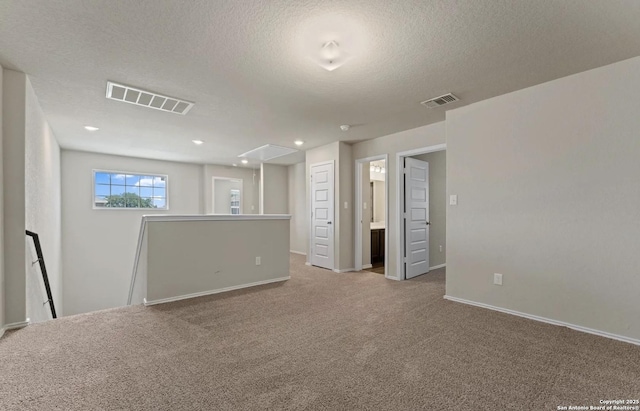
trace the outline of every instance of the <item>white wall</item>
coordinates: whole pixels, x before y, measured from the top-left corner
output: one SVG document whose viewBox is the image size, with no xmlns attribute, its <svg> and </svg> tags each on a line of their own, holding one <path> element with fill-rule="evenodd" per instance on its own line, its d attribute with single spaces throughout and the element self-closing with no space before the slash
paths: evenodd
<svg viewBox="0 0 640 411">
<path fill-rule="evenodd" d="M 3 74 L 3 154 L 2 160 L 3 174 L 4 240 L 4 271 L 5 279 L 4 294 L 5 324 L 22 323 L 26 321 L 26 292 L 25 269 L 26 247 L 25 224 L 25 145 L 26 89 L 27 79 L 26 74 L 4 69 Z"/>
<path fill-rule="evenodd" d="M 62 193 L 63 265 L 64 269 L 63 284 L 63 297 L 65 305 L 65 315 L 80 313 L 119 306 L 126 304 L 141 218 L 142 214 L 198 214 L 203 212 L 203 203 L 202 187 L 211 187 L 210 183 L 205 185 L 203 181 L 204 172 L 202 166 L 191 164 L 177 163 L 63 150 L 61 158 L 62 170 Z M 112 209 L 92 209 L 92 169 L 123 171 L 142 174 L 168 174 L 169 211 Z"/>
<path fill-rule="evenodd" d="M 343 270 L 352 270 L 355 266 L 354 237 L 354 211 L 353 207 L 354 199 L 354 175 L 355 168 L 352 156 L 352 146 L 343 142 L 339 142 L 339 167 L 336 174 L 336 192 L 339 202 L 339 208 L 335 209 L 340 212 L 337 215 L 336 222 L 339 229 L 339 234 L 337 244 L 337 253 L 339 264 L 338 269 Z"/>
<path fill-rule="evenodd" d="M 204 188 L 202 192 L 202 200 L 204 213 L 213 214 L 212 185 L 212 177 L 223 177 L 243 180 L 243 214 L 259 214 L 259 197 L 260 171 L 255 169 L 243 167 L 236 167 L 217 165 L 205 165 L 202 170 Z"/>
<path fill-rule="evenodd" d="M 260 193 L 261 197 L 260 206 L 260 214 L 288 214 L 288 172 L 286 166 L 271 164 L 263 164 L 261 166 L 261 188 Z"/>
<path fill-rule="evenodd" d="M 3 166 L 0 166 L 0 338 L 4 332 L 5 318 L 5 300 L 4 296 L 5 292 L 4 267 L 4 209 L 3 204 L 4 202 L 3 197 L 4 189 Z M 3 159 L 3 73 L 4 71 L 1 65 L 0 67 L 0 159 Z"/>
<path fill-rule="evenodd" d="M 25 164 L 25 215 L 26 229 L 38 233 L 57 314 L 62 316 L 63 310 L 62 288 L 61 211 L 60 147 L 44 115 L 28 78 L 26 84 Z M 48 304 L 43 306 L 43 302 L 47 300 L 41 270 L 38 264 L 33 265 L 32 261 L 37 261 L 37 255 L 31 238 L 27 238 L 26 281 L 27 303 L 27 315 L 32 323 L 52 319 Z"/>
<path fill-rule="evenodd" d="M 397 277 L 397 237 L 398 233 L 396 207 L 397 196 L 396 153 L 429 146 L 445 143 L 445 126 L 444 122 L 434 124 L 417 128 L 358 143 L 352 146 L 353 154 L 353 160 L 385 154 L 389 155 L 386 167 L 386 176 L 389 180 L 389 190 L 388 195 L 389 217 L 386 226 L 389 231 L 389 253 L 385 257 L 389 262 L 388 276 Z"/>
<path fill-rule="evenodd" d="M 300 163 L 288 166 L 288 193 L 289 197 L 288 212 L 291 216 L 290 225 L 290 244 L 291 250 L 299 253 L 306 254 L 308 249 L 308 223 L 305 193 L 306 188 L 305 167 L 305 162 Z"/>
<path fill-rule="evenodd" d="M 446 263 L 446 213 L 447 209 L 446 190 L 446 151 L 438 151 L 412 157 L 429 163 L 429 219 L 430 223 L 429 230 L 429 263 L 431 267 L 440 265 Z M 442 245 L 442 251 L 439 250 Z"/>
<path fill-rule="evenodd" d="M 252 220 L 233 217 L 233 220 L 168 221 L 147 221 L 147 301 L 154 302 L 165 299 L 212 292 L 230 288 L 284 280 L 290 278 L 289 263 L 289 218 L 267 219 L 261 216 L 245 216 Z M 259 266 L 255 264 L 255 257 L 260 257 L 262 262 Z"/>
<path fill-rule="evenodd" d="M 447 112 L 447 164 L 448 194 L 458 194 L 458 206 L 449 207 L 447 215 L 447 295 L 640 340 L 640 312 L 638 308 L 638 292 L 640 288 L 638 238 L 640 231 L 640 114 L 640 57 L 567 77 Z M 504 274 L 503 287 L 491 285 L 494 272 Z"/>
</svg>

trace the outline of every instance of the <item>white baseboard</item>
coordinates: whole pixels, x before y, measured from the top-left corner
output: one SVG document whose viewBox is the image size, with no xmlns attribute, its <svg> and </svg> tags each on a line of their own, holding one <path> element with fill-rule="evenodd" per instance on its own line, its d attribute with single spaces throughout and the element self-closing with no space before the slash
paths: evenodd
<svg viewBox="0 0 640 411">
<path fill-rule="evenodd" d="M 437 265 L 435 266 L 429 267 L 429 270 L 433 270 L 441 268 L 446 267 L 446 263 L 444 264 Z"/>
<path fill-rule="evenodd" d="M 533 320 L 559 326 L 563 326 L 575 330 L 607 338 L 629 343 L 636 345 L 640 345 L 640 340 L 628 337 L 610 333 L 564 322 L 534 315 L 503 308 L 450 296 L 446 295 L 445 294 L 444 299 L 456 302 L 470 305 L 505 313 Z"/>
<path fill-rule="evenodd" d="M 290 253 L 306 256 L 307 254 L 308 253 L 292 250 L 290 250 Z"/>
<path fill-rule="evenodd" d="M 355 268 L 349 268 L 347 269 L 333 269 L 333 272 L 339 273 L 354 272 L 356 271 Z"/>
<path fill-rule="evenodd" d="M 6 331 L 22 328 L 26 327 L 30 324 L 30 320 L 28 318 L 26 321 L 10 323 L 9 324 L 5 324 L 3 328 L 3 332 Z"/>
<path fill-rule="evenodd" d="M 3 337 L 5 331 L 4 327 L 0 327 L 0 338 L 2 338 L 2 335 Z"/>
<path fill-rule="evenodd" d="M 365 264 L 367 265 L 363 265 L 362 268 L 364 270 L 371 268 L 372 268 L 372 264 Z"/>
<path fill-rule="evenodd" d="M 220 293 L 240 289 L 262 285 L 289 280 L 292 277 L 289 276 L 260 281 L 252 283 L 233 286 L 218 289 L 195 293 L 184 295 L 149 301 L 145 298 L 143 302 L 145 306 L 149 306 L 159 304 L 177 301 L 198 297 Z"/>
<path fill-rule="evenodd" d="M 307 266 L 311 266 L 313 265 L 309 262 L 305 262 L 305 265 Z"/>
</svg>

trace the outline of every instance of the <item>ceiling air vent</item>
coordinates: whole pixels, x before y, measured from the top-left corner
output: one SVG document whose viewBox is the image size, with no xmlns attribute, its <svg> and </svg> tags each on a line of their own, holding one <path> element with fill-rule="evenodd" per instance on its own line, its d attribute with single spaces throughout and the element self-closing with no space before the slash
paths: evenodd
<svg viewBox="0 0 640 411">
<path fill-rule="evenodd" d="M 459 100 L 455 95 L 450 93 L 428 100 L 419 103 L 429 108 L 434 108 L 449 104 Z"/>
<path fill-rule="evenodd" d="M 115 83 L 107 81 L 106 98 L 137 105 L 145 107 L 178 114 L 186 115 L 195 103 L 132 87 Z"/>
</svg>

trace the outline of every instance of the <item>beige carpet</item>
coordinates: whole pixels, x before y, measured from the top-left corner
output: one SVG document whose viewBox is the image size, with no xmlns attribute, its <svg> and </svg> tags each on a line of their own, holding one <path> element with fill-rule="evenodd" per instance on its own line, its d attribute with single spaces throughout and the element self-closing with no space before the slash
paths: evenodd
<svg viewBox="0 0 640 411">
<path fill-rule="evenodd" d="M 495 312 L 443 300 L 445 273 L 440 270 L 407 282 L 395 282 L 368 272 L 340 274 L 304 266 L 302 256 L 292 256 L 292 280 L 283 283 L 152 307 L 135 306 L 58 319 L 9 333 L 0 340 L 0 410 L 243 410 L 247 409 L 408 410 L 556 410 L 559 405 L 599 405 L 599 400 L 640 398 L 640 347 Z"/>
</svg>

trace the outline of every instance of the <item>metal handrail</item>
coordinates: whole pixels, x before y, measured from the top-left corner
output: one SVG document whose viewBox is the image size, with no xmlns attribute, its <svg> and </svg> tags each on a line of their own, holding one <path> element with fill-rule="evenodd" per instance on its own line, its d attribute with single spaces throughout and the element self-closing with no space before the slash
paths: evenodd
<svg viewBox="0 0 640 411">
<path fill-rule="evenodd" d="M 26 230 L 26 235 L 32 237 L 36 251 L 38 259 L 31 264 L 33 265 L 37 262 L 39 262 L 48 299 L 45 303 L 48 302 L 51 310 L 52 316 L 55 320 L 57 317 L 56 312 L 52 295 L 50 285 L 46 268 L 39 238 L 39 234 Z"/>
</svg>

